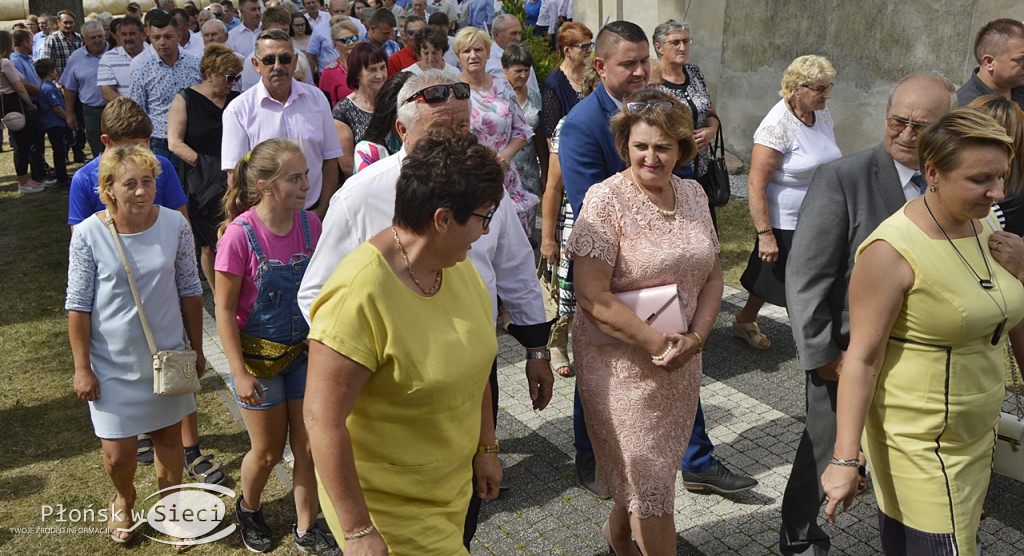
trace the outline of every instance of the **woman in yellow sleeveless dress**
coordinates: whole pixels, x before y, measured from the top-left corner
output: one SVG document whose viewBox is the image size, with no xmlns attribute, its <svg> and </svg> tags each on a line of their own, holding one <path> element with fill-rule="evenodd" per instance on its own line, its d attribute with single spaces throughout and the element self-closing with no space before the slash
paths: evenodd
<svg viewBox="0 0 1024 556">
<path fill-rule="evenodd" d="M 1024 285 L 993 259 L 987 245 L 994 228 L 990 205 L 1003 197 L 1003 179 L 1013 144 L 993 119 L 972 109 L 957 109 L 920 134 L 918 142 L 929 190 L 882 223 L 860 248 L 850 287 L 851 341 L 841 372 L 837 405 L 837 437 L 833 461 L 821 480 L 829 500 L 825 513 L 834 521 L 837 506 L 848 507 L 856 493 L 858 447 L 863 446 L 874 477 L 883 550 L 886 554 L 977 554 L 976 536 L 990 476 L 996 425 L 1004 396 L 1003 351 L 1007 336 L 1024 346 Z"/>
</svg>

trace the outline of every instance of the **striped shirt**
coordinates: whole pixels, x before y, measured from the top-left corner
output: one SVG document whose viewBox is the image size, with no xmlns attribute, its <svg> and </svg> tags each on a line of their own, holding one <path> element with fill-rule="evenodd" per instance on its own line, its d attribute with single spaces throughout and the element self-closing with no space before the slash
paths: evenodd
<svg viewBox="0 0 1024 556">
<path fill-rule="evenodd" d="M 131 83 L 131 77 L 130 70 L 133 57 L 124 51 L 124 47 L 117 47 L 109 51 L 100 58 L 98 69 L 97 86 L 115 86 L 118 94 L 124 96 L 129 94 Z M 149 44 L 145 44 L 143 50 L 140 54 L 153 50 Z"/>
</svg>

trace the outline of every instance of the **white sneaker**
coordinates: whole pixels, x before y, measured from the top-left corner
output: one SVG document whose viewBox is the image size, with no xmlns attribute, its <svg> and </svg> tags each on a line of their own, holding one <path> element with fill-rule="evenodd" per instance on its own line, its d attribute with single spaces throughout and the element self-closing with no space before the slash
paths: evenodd
<svg viewBox="0 0 1024 556">
<path fill-rule="evenodd" d="M 45 190 L 45 185 L 39 184 L 36 186 L 26 185 L 18 187 L 18 194 L 28 194 L 37 193 L 41 192 Z"/>
</svg>

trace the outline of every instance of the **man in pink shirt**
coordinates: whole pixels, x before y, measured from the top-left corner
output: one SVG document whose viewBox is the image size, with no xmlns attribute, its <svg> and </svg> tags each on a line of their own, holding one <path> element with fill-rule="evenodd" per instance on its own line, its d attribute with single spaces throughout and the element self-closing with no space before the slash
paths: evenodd
<svg viewBox="0 0 1024 556">
<path fill-rule="evenodd" d="M 233 170 L 240 159 L 262 141 L 273 138 L 287 138 L 299 143 L 309 168 L 310 189 L 305 209 L 315 212 L 322 221 L 325 216 L 330 198 L 338 188 L 338 159 L 343 154 L 328 101 L 318 88 L 293 80 L 297 56 L 287 32 L 271 28 L 257 37 L 252 63 L 261 76 L 260 82 L 243 93 L 228 105 L 223 113 L 222 168 L 228 172 L 230 182 L 233 178 Z"/>
</svg>

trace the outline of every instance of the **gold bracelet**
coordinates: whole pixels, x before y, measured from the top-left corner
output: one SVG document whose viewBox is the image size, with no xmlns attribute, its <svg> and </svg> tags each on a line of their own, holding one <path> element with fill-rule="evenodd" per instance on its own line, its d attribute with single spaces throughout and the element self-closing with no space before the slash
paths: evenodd
<svg viewBox="0 0 1024 556">
<path fill-rule="evenodd" d="M 701 337 L 695 330 L 691 330 L 691 332 L 696 338 L 698 343 L 698 347 L 696 353 L 697 354 L 701 354 L 704 349 L 704 343 Z"/>
<path fill-rule="evenodd" d="M 492 453 L 496 454 L 499 453 L 499 443 L 496 439 L 493 444 L 487 445 L 479 445 L 477 454 L 483 454 Z"/>
<path fill-rule="evenodd" d="M 346 541 L 349 541 L 357 539 L 368 535 L 374 531 L 375 529 L 374 525 L 371 523 L 368 527 L 356 533 L 352 534 L 344 534 L 342 538 Z"/>
</svg>

